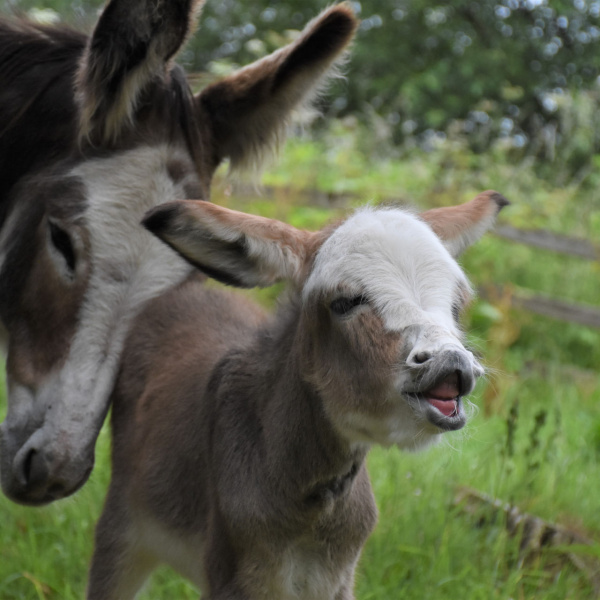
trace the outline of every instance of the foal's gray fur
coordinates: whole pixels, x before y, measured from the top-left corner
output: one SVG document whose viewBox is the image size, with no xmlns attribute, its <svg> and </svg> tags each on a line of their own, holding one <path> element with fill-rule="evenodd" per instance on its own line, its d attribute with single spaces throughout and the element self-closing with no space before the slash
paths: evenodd
<svg viewBox="0 0 600 600">
<path fill-rule="evenodd" d="M 365 464 L 366 453 L 373 443 L 411 448 L 422 447 L 466 423 L 461 397 L 469 393 L 482 369 L 462 344 L 452 313 L 468 299 L 468 283 L 445 246 L 457 253 L 486 230 L 505 201 L 499 194 L 489 192 L 466 205 L 424 213 L 420 219 L 400 209 L 359 212 L 344 223 L 313 234 L 267 219 L 246 215 L 201 202 L 170 203 L 153 211 L 144 223 L 183 256 L 218 279 L 247 286 L 287 279 L 291 298 L 273 317 L 238 295 L 205 287 L 199 275 L 150 303 L 136 321 L 128 340 L 113 400 L 113 478 L 100 522 L 88 590 L 88 600 L 127 600 L 133 597 L 149 573 L 161 562 L 167 562 L 199 586 L 205 600 L 352 600 L 354 571 L 362 546 L 376 523 L 376 509 Z"/>
</svg>

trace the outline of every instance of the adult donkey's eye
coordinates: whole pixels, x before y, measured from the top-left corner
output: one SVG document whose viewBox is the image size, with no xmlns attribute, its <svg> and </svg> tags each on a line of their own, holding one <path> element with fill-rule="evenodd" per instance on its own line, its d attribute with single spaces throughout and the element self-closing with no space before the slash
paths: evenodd
<svg viewBox="0 0 600 600">
<path fill-rule="evenodd" d="M 61 228 L 55 223 L 49 220 L 50 239 L 54 247 L 63 257 L 69 270 L 73 272 L 75 268 L 76 259 L 75 252 L 70 236 Z"/>
<path fill-rule="evenodd" d="M 339 316 L 344 315 L 348 313 L 358 306 L 369 303 L 366 297 L 362 295 L 358 296 L 352 297 L 345 297 L 339 298 L 331 302 L 330 307 L 331 311 L 335 314 Z"/>
</svg>

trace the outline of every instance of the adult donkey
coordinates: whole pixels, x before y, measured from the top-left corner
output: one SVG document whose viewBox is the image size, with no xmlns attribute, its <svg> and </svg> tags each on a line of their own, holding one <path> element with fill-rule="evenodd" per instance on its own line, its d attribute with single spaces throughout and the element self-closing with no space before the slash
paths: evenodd
<svg viewBox="0 0 600 600">
<path fill-rule="evenodd" d="M 154 205 L 172 198 L 209 198 L 211 177 L 222 160 L 229 159 L 233 167 L 256 164 L 282 137 L 293 110 L 309 100 L 348 45 L 356 28 L 355 16 L 347 5 L 332 6 L 313 21 L 294 43 L 193 95 L 181 69 L 171 61 L 193 29 L 203 0 L 112 0 L 106 7 L 90 38 L 66 28 L 49 28 L 19 20 L 0 21 L 0 316 L 7 343 L 8 414 L 0 432 L 1 484 L 6 495 L 15 501 L 36 506 L 71 494 L 85 482 L 93 466 L 95 440 L 105 416 L 126 333 L 136 312 L 150 299 L 185 279 L 192 269 L 138 224 L 143 214 Z"/>
</svg>

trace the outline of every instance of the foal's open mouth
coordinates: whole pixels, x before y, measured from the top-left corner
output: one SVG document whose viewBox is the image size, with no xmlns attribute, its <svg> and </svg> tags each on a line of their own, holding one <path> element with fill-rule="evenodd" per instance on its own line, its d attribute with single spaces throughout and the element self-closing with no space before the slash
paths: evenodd
<svg viewBox="0 0 600 600">
<path fill-rule="evenodd" d="M 421 403 L 427 403 L 425 414 L 430 422 L 437 427 L 444 430 L 454 430 L 462 428 L 466 422 L 466 416 L 463 409 L 462 398 L 463 393 L 460 375 L 458 371 L 454 371 L 437 380 L 433 386 L 419 392 L 408 394 L 413 398 L 417 399 Z"/>
<path fill-rule="evenodd" d="M 421 397 L 446 417 L 454 417 L 458 415 L 461 392 L 460 387 L 460 379 L 458 373 L 455 372 L 448 375 L 430 389 L 423 392 Z"/>
</svg>

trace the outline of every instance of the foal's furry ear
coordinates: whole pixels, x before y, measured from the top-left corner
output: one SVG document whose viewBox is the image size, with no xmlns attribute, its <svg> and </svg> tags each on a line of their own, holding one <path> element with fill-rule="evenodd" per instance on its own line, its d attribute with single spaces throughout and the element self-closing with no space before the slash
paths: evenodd
<svg viewBox="0 0 600 600">
<path fill-rule="evenodd" d="M 140 93 L 151 80 L 165 75 L 167 65 L 193 30 L 204 0 L 110 0 L 104 10 L 87 45 L 80 63 L 76 85 L 80 108 L 80 135 L 102 145 L 114 141 L 126 123 L 132 120 Z"/>
<path fill-rule="evenodd" d="M 493 224 L 499 211 L 510 203 L 500 193 L 490 190 L 481 193 L 472 200 L 462 205 L 433 209 L 420 214 L 421 218 L 426 221 L 442 241 L 450 253 L 455 257 L 459 255 L 468 247 L 478 240 Z"/>
<path fill-rule="evenodd" d="M 197 96 L 198 112 L 212 126 L 215 167 L 225 158 L 229 158 L 233 169 L 259 169 L 265 157 L 274 152 L 285 136 L 293 111 L 309 104 L 327 80 L 327 75 L 336 75 L 335 67 L 343 58 L 344 51 L 353 38 L 358 22 L 349 4 L 343 3 L 329 8 L 307 25 L 302 34 L 296 41 L 274 53 L 209 86 Z"/>
<path fill-rule="evenodd" d="M 280 221 L 234 211 L 205 201 L 177 201 L 161 205 L 148 212 L 143 221 L 144 226 L 179 253 L 185 259 L 211 277 L 227 284 L 241 287 L 268 286 L 280 280 L 288 280 L 300 283 L 306 275 L 306 266 L 316 249 L 321 234 L 297 229 Z"/>
</svg>

